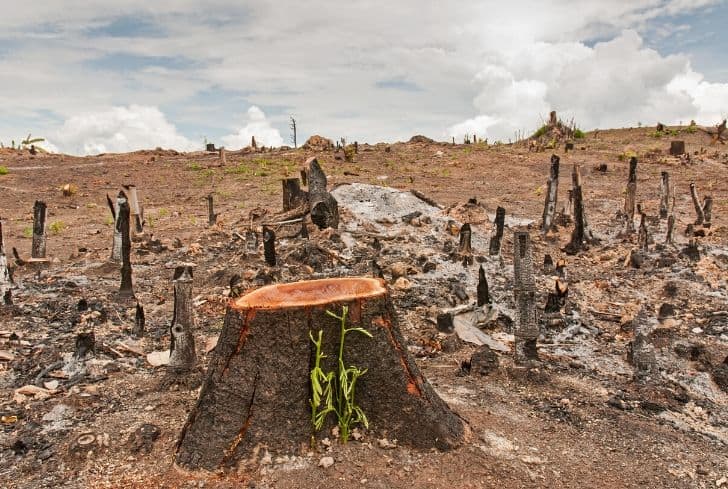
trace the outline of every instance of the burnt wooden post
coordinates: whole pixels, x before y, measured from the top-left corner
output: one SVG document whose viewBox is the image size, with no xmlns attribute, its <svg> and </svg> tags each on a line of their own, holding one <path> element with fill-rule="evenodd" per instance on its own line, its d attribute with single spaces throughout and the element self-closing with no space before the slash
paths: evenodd
<svg viewBox="0 0 728 489">
<path fill-rule="evenodd" d="M 251 147 L 253 150 L 257 150 L 257 144 L 254 136 L 255 135 L 251 136 Z"/>
<path fill-rule="evenodd" d="M 7 257 L 5 252 L 5 248 L 3 230 L 3 222 L 0 218 L 0 298 L 5 304 L 9 303 L 6 299 L 10 297 L 12 286 L 12 281 L 7 262 Z"/>
<path fill-rule="evenodd" d="M 668 217 L 667 223 L 667 227 L 665 241 L 666 244 L 670 244 L 673 243 L 673 237 L 675 221 L 675 216 L 671 213 Z"/>
<path fill-rule="evenodd" d="M 263 226 L 263 238 L 264 254 L 265 262 L 270 266 L 275 266 L 276 264 L 275 238 L 276 238 L 274 231 L 271 229 Z"/>
<path fill-rule="evenodd" d="M 636 174 L 637 168 L 637 157 L 631 157 L 629 164 L 629 170 L 628 183 L 625 196 L 624 212 L 625 214 L 625 227 L 624 232 L 628 234 L 634 232 L 634 219 L 636 204 L 636 200 L 637 178 Z"/>
<path fill-rule="evenodd" d="M 125 199 L 119 206 L 119 211 L 118 215 L 117 228 L 121 235 L 121 280 L 119 292 L 120 296 L 124 298 L 133 297 L 134 295 L 132 281 L 132 268 L 130 259 L 131 249 L 130 222 L 130 205 Z"/>
<path fill-rule="evenodd" d="M 133 231 L 135 235 L 139 235 L 143 233 L 143 216 L 138 197 L 137 187 L 134 185 L 125 185 L 122 187 L 126 190 L 130 207 L 130 225 L 133 226 Z"/>
<path fill-rule="evenodd" d="M 306 204 L 307 198 L 306 192 L 301 189 L 299 178 L 288 178 L 282 179 L 283 211 L 289 211 Z"/>
<path fill-rule="evenodd" d="M 559 166 L 560 158 L 556 155 L 551 155 L 551 161 L 550 174 L 548 179 L 542 223 L 542 231 L 545 233 L 552 229 L 553 223 L 556 208 L 558 191 Z"/>
<path fill-rule="evenodd" d="M 685 154 L 685 142 L 681 140 L 674 140 L 676 141 L 671 141 L 670 149 L 669 151 L 670 155 L 677 156 L 679 156 Z"/>
<path fill-rule="evenodd" d="M 668 171 L 661 171 L 660 197 L 659 217 L 665 220 L 668 216 L 669 211 L 670 185 L 670 177 Z"/>
<path fill-rule="evenodd" d="M 195 367 L 196 355 L 194 337 L 192 331 L 194 327 L 194 310 L 192 290 L 193 282 L 192 266 L 188 265 L 176 266 L 173 278 L 174 290 L 174 309 L 173 318 L 170 328 L 170 338 L 171 336 L 169 366 L 178 370 L 189 370 Z"/>
<path fill-rule="evenodd" d="M 500 254 L 502 237 L 503 237 L 505 217 L 505 209 L 499 206 L 496 211 L 496 214 L 494 222 L 495 228 L 495 233 L 491 237 L 489 245 L 489 255 L 496 256 Z"/>
<path fill-rule="evenodd" d="M 480 307 L 491 304 L 491 299 L 489 293 L 489 288 L 487 280 L 482 264 L 479 268 L 479 274 L 476 294 L 477 296 L 477 306 Z"/>
<path fill-rule="evenodd" d="M 703 208 L 700 204 L 699 200 L 696 186 L 694 182 L 690 182 L 690 190 L 692 199 L 696 213 L 697 217 L 696 218 L 695 224 L 700 225 L 705 222 L 705 216 Z"/>
<path fill-rule="evenodd" d="M 334 197 L 327 191 L 327 178 L 315 157 L 313 157 L 306 161 L 307 172 L 309 201 L 311 218 L 312 222 L 317 225 L 320 229 L 330 228 L 337 229 L 339 222 L 338 204 Z"/>
<path fill-rule="evenodd" d="M 381 279 L 349 277 L 270 285 L 229 302 L 222 331 L 211 357 L 206 380 L 179 437 L 175 458 L 177 465 L 185 469 L 214 471 L 234 467 L 243 461 L 255 462 L 261 445 L 273 456 L 308 452 L 312 442 L 329 434 L 335 420 L 327 418 L 321 431 L 313 429 L 310 384 L 312 360 L 317 353 L 311 337 L 318 338 L 321 330 L 321 353 L 326 355 L 320 366 L 324 372 L 336 371 L 339 350 L 346 365 L 367 371 L 356 380 L 356 403 L 367 416 L 370 436 L 396 438 L 400 444 L 417 448 L 448 450 L 462 443 L 465 430 L 463 420 L 450 410 L 425 379 L 408 351 L 388 291 Z M 354 332 L 347 333 L 340 350 L 341 320 L 330 315 L 327 311 L 346 317 L 346 328 L 360 327 L 372 336 Z"/>
<path fill-rule="evenodd" d="M 639 248 L 643 251 L 648 251 L 648 245 L 650 244 L 651 240 L 648 228 L 646 222 L 646 216 L 644 212 L 640 212 L 640 223 L 638 233 L 638 244 Z"/>
<path fill-rule="evenodd" d="M 535 297 L 535 282 L 530 237 L 528 231 L 516 231 L 514 238 L 514 293 L 518 319 L 514 327 L 514 355 L 516 363 L 522 363 L 537 359 L 537 341 L 539 333 L 539 328 L 536 316 Z"/>
<path fill-rule="evenodd" d="M 135 316 L 135 324 L 132 333 L 135 337 L 139 338 L 143 337 L 145 330 L 145 315 L 143 307 L 138 301 L 136 305 Z"/>
<path fill-rule="evenodd" d="M 458 252 L 463 255 L 472 253 L 472 232 L 471 227 L 469 223 L 464 223 L 461 227 L 459 231 L 459 239 Z"/>
<path fill-rule="evenodd" d="M 593 235 L 589 227 L 584 207 L 582 185 L 579 164 L 574 164 L 572 175 L 572 192 L 574 216 L 574 228 L 570 241 L 564 249 L 567 254 L 575 254 L 584 248 L 584 244 L 597 241 Z"/>
<path fill-rule="evenodd" d="M 107 193 L 107 203 L 112 214 L 114 229 L 113 235 L 111 257 L 110 256 L 111 261 L 117 263 L 121 261 L 121 256 L 122 238 L 120 229 L 118 225 L 120 204 L 127 201 L 126 195 L 121 190 L 113 203 L 112 200 Z"/>
<path fill-rule="evenodd" d="M 214 211 L 214 199 L 212 194 L 208 194 L 206 198 L 208 211 L 208 225 L 213 226 L 216 224 L 218 215 Z"/>
<path fill-rule="evenodd" d="M 256 255 L 258 252 L 258 235 L 255 230 L 250 229 L 245 232 L 245 250 L 246 254 L 251 255 Z"/>
<path fill-rule="evenodd" d="M 219 148 L 219 152 L 220 166 L 225 166 L 227 162 L 226 161 L 226 151 L 224 147 L 220 147 L 222 148 Z"/>
<path fill-rule="evenodd" d="M 34 208 L 33 229 L 31 255 L 32 258 L 46 258 L 46 229 L 47 207 L 46 203 L 42 201 L 35 201 Z"/>
</svg>

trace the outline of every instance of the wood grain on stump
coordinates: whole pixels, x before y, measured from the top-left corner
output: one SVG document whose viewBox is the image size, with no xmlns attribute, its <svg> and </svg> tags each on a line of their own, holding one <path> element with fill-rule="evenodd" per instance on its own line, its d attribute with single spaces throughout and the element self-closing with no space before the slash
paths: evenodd
<svg viewBox="0 0 728 489">
<path fill-rule="evenodd" d="M 413 447 L 447 449 L 454 447 L 462 440 L 465 428 L 463 420 L 449 409 L 429 385 L 408 353 L 383 281 L 371 278 L 337 278 L 266 286 L 229 303 L 223 328 L 198 400 L 182 431 L 176 454 L 176 463 L 183 468 L 214 470 L 234 466 L 242 461 L 253 461 L 262 454 L 261 447 L 273 452 L 299 453 L 307 449 L 314 432 L 311 417 L 309 377 L 315 350 L 308 334 L 323 330 L 324 371 L 336 370 L 339 341 L 340 321 L 326 314 L 327 310 L 340 314 L 343 306 L 350 308 L 346 327 L 358 326 L 370 332 L 373 338 L 360 334 L 347 334 L 344 350 L 345 364 L 368 370 L 356 383 L 356 402 L 369 418 L 369 432 L 376 436 L 386 436 Z M 319 435 L 324 438 L 335 423 L 335 416 L 331 416 Z"/>
</svg>

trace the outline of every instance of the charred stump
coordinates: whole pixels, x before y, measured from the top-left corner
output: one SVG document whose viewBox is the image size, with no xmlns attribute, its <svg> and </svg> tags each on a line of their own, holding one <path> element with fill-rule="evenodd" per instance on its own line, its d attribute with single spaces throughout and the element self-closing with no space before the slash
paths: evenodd
<svg viewBox="0 0 728 489">
<path fill-rule="evenodd" d="M 572 182 L 573 186 L 572 191 L 574 218 L 574 228 L 570 241 L 564 249 L 567 254 L 575 254 L 584 249 L 585 244 L 597 242 L 588 224 L 584 206 L 582 185 L 579 165 L 575 164 L 572 173 Z"/>
<path fill-rule="evenodd" d="M 261 445 L 273 453 L 302 453 L 317 435 L 312 423 L 310 380 L 317 350 L 311 340 L 322 330 L 322 351 L 328 355 L 321 362 L 322 371 L 334 371 L 341 350 L 347 364 L 366 371 L 356 382 L 356 403 L 367 416 L 371 434 L 397 439 L 400 443 L 419 448 L 451 449 L 461 443 L 466 428 L 462 420 L 437 395 L 422 375 L 407 350 L 406 343 L 400 332 L 388 293 L 381 280 L 369 278 L 340 278 L 266 286 L 229 303 L 223 328 L 196 405 L 191 412 L 179 438 L 175 462 L 183 468 L 213 471 L 233 467 L 241 462 L 255 463 Z M 326 312 L 342 313 L 343 306 L 348 306 L 347 328 L 360 327 L 372 336 L 349 333 L 340 351 L 341 321 Z M 321 434 L 324 438 L 332 424 L 330 417 Z"/>
<path fill-rule="evenodd" d="M 690 189 L 692 200 L 696 213 L 696 218 L 695 225 L 702 225 L 705 221 L 705 216 L 703 208 L 700 204 L 696 186 L 694 182 L 690 182 Z"/>
<path fill-rule="evenodd" d="M 117 226 L 117 230 L 121 235 L 121 280 L 119 293 L 122 298 L 129 298 L 134 296 L 132 280 L 132 267 L 130 258 L 131 250 L 130 221 L 130 207 L 128 202 L 124 200 L 119 207 Z"/>
<path fill-rule="evenodd" d="M 558 192 L 559 164 L 561 159 L 556 155 L 551 155 L 551 161 L 550 174 L 548 179 L 542 223 L 542 231 L 545 233 L 552 229 L 553 225 L 556 208 Z"/>
<path fill-rule="evenodd" d="M 133 235 L 139 235 L 143 233 L 143 212 L 139 202 L 137 188 L 135 185 L 124 185 L 123 187 L 127 192 L 130 209 L 130 225 L 133 226 Z"/>
<path fill-rule="evenodd" d="M 214 211 L 214 199 L 212 194 L 208 194 L 206 198 L 208 211 L 208 225 L 213 226 L 216 224 L 218 215 Z"/>
<path fill-rule="evenodd" d="M 514 358 L 517 363 L 524 363 L 538 359 L 537 347 L 536 343 L 539 335 L 539 327 L 536 316 L 535 297 L 535 282 L 530 237 L 528 231 L 517 231 L 514 237 L 514 291 L 518 320 L 514 327 Z"/>
<path fill-rule="evenodd" d="M 33 231 L 32 238 L 31 257 L 41 259 L 46 257 L 46 229 L 47 207 L 46 203 L 42 201 L 36 201 L 34 205 Z"/>
<path fill-rule="evenodd" d="M 625 197 L 624 209 L 625 219 L 625 227 L 624 231 L 626 235 L 635 232 L 634 223 L 634 218 L 636 206 L 636 200 L 637 178 L 636 174 L 637 168 L 637 157 L 631 157 L 629 164 L 629 171 L 628 182 Z"/>
<path fill-rule="evenodd" d="M 144 336 L 146 322 L 145 319 L 145 314 L 143 306 L 137 301 L 135 312 L 135 323 L 134 327 L 132 331 L 133 336 L 140 338 Z"/>
<path fill-rule="evenodd" d="M 271 228 L 263 227 L 263 236 L 264 258 L 266 263 L 270 266 L 275 266 L 277 262 L 276 256 L 275 245 L 276 234 Z"/>
<path fill-rule="evenodd" d="M 495 228 L 495 233 L 491 237 L 489 245 L 489 256 L 496 256 L 500 254 L 501 248 L 501 243 L 503 235 L 504 230 L 505 216 L 505 209 L 499 206 L 496 211 L 496 214 L 494 222 Z"/>
<path fill-rule="evenodd" d="M 112 214 L 114 226 L 111 255 L 110 260 L 117 263 L 121 262 L 122 234 L 119 225 L 119 210 L 122 203 L 127 202 L 126 194 L 121 190 L 113 203 L 107 193 L 107 203 Z"/>
<path fill-rule="evenodd" d="M 675 218 L 674 214 L 670 214 L 668 217 L 666 234 L 665 241 L 666 244 L 672 244 L 673 242 L 673 238 L 675 222 Z"/>
<path fill-rule="evenodd" d="M 308 200 L 306 192 L 301 189 L 299 178 L 286 178 L 282 180 L 283 211 L 289 211 L 297 208 L 305 204 Z"/>
<path fill-rule="evenodd" d="M 670 155 L 675 156 L 679 156 L 685 154 L 685 142 L 681 140 L 671 141 L 670 149 L 669 151 Z"/>
<path fill-rule="evenodd" d="M 669 211 L 670 205 L 669 206 L 670 190 L 670 177 L 668 171 L 662 171 L 661 174 L 660 195 L 660 199 L 659 214 L 660 219 L 664 219 L 668 218 Z"/>
<path fill-rule="evenodd" d="M 192 267 L 188 265 L 176 267 L 173 278 L 174 290 L 174 307 L 173 318 L 170 328 L 170 349 L 169 366 L 180 371 L 186 371 L 194 368 L 196 360 L 194 337 L 192 332 L 194 325 L 193 297 L 192 292 L 193 280 Z"/>
<path fill-rule="evenodd" d="M 476 291 L 477 299 L 477 306 L 480 307 L 491 304 L 491 299 L 489 293 L 489 288 L 487 280 L 482 264 L 479 268 L 479 274 L 477 287 Z"/>
<path fill-rule="evenodd" d="M 473 263 L 472 252 L 472 230 L 469 223 L 464 223 L 459 230 L 459 239 L 458 252 L 462 258 L 463 265 L 468 266 Z"/>
<path fill-rule="evenodd" d="M 712 208 L 713 200 L 711 196 L 706 196 L 703 202 L 703 206 L 702 210 L 703 210 L 704 221 L 703 226 L 707 228 L 711 226 L 712 212 Z"/>
<path fill-rule="evenodd" d="M 5 299 L 11 297 L 12 282 L 12 278 L 8 267 L 7 258 L 5 251 L 3 228 L 3 221 L 0 219 L 0 298 L 5 303 L 12 302 Z"/>
<path fill-rule="evenodd" d="M 320 166 L 316 158 L 310 158 L 307 162 L 307 173 L 309 202 L 309 206 L 312 222 L 321 229 L 329 228 L 338 229 L 339 217 L 338 204 L 334 197 L 327 190 L 327 178 Z"/>
</svg>

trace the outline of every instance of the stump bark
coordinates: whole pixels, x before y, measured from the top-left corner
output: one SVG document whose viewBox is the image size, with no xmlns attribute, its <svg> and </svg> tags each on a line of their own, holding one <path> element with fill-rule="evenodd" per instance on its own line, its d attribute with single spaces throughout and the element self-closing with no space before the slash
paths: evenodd
<svg viewBox="0 0 728 489">
<path fill-rule="evenodd" d="M 311 219 L 320 229 L 330 228 L 337 229 L 339 222 L 338 204 L 334 197 L 327 191 L 327 178 L 320 166 L 316 158 L 311 158 L 306 162 L 307 169 L 308 191 Z"/>
<path fill-rule="evenodd" d="M 301 189 L 299 178 L 296 177 L 292 178 L 286 178 L 282 180 L 283 211 L 289 211 L 305 204 L 308 199 L 307 193 Z"/>
<path fill-rule="evenodd" d="M 558 183 L 560 158 L 556 155 L 552 155 L 551 160 L 550 174 L 548 179 L 542 223 L 542 231 L 545 233 L 552 229 L 556 207 L 558 192 Z"/>
<path fill-rule="evenodd" d="M 625 196 L 624 212 L 625 214 L 625 235 L 635 231 L 634 224 L 634 219 L 636 204 L 636 197 L 637 179 L 636 175 L 637 167 L 637 158 L 631 157 L 629 164 L 629 172 L 627 190 Z"/>
<path fill-rule="evenodd" d="M 659 215 L 660 219 L 664 219 L 668 218 L 670 207 L 669 203 L 670 191 L 670 174 L 666 171 L 661 172 L 660 196 Z"/>
<path fill-rule="evenodd" d="M 45 202 L 40 201 L 36 201 L 34 205 L 34 211 L 33 228 L 31 254 L 31 258 L 45 258 L 46 254 L 46 228 L 47 206 Z"/>
<path fill-rule="evenodd" d="M 191 370 L 195 365 L 196 357 L 194 337 L 192 331 L 194 324 L 194 313 L 192 289 L 193 285 L 193 276 L 192 267 L 187 265 L 176 267 L 173 278 L 174 288 L 174 313 L 172 323 L 170 327 L 170 351 L 169 366 L 178 370 Z"/>
<path fill-rule="evenodd" d="M 497 207 L 495 219 L 494 221 L 495 231 L 494 235 L 491 238 L 489 244 L 489 256 L 496 256 L 500 254 L 502 237 L 503 237 L 505 217 L 505 209 L 501 207 Z"/>
<path fill-rule="evenodd" d="M 347 334 L 343 354 L 346 364 L 368 370 L 356 383 L 356 402 L 369 419 L 369 431 L 378 436 L 396 438 L 401 443 L 420 448 L 449 449 L 461 443 L 466 429 L 462 419 L 450 410 L 427 383 L 409 354 L 383 281 L 371 278 L 337 278 L 266 286 L 229 303 L 223 328 L 198 400 L 180 434 L 175 463 L 184 468 L 214 470 L 232 467 L 242 462 L 253 462 L 264 453 L 263 447 L 274 453 L 299 453 L 307 448 L 316 433 L 312 425 L 310 375 L 316 351 L 309 335 L 323 331 L 323 371 L 333 371 L 338 361 L 340 322 L 327 314 L 327 310 L 340 314 L 344 305 L 349 307 L 347 327 L 360 327 L 372 334 L 371 338 L 361 334 Z M 330 419 L 319 434 L 324 438 L 334 422 Z"/>
<path fill-rule="evenodd" d="M 685 142 L 681 140 L 675 140 L 671 142 L 669 153 L 674 156 L 679 156 L 685 154 Z"/>
<path fill-rule="evenodd" d="M 130 258 L 131 252 L 130 219 L 130 207 L 128 202 L 124 199 L 119 207 L 117 227 L 116 228 L 121 235 L 121 265 L 120 269 L 121 275 L 119 294 L 122 298 L 130 298 L 134 296 L 132 280 L 132 267 Z"/>
</svg>

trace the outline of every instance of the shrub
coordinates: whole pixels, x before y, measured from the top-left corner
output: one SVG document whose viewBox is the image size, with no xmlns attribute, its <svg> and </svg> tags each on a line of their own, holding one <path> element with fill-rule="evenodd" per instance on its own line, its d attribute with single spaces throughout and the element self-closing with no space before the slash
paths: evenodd
<svg viewBox="0 0 728 489">
<path fill-rule="evenodd" d="M 5 166 L 0 166 L 0 175 L 6 175 L 9 173 L 9 169 Z"/>
<path fill-rule="evenodd" d="M 585 138 L 585 133 L 580 129 L 578 128 L 574 130 L 573 137 L 576 139 L 581 139 Z"/>
</svg>

